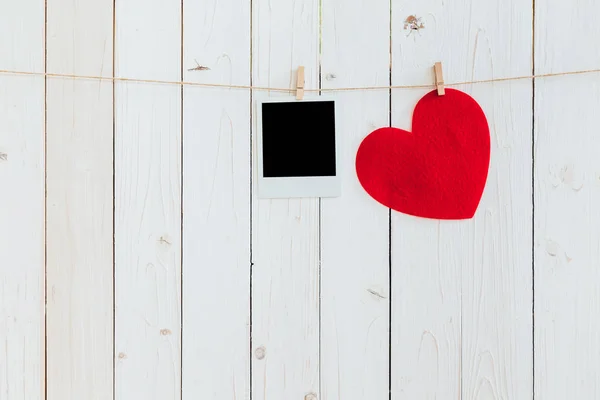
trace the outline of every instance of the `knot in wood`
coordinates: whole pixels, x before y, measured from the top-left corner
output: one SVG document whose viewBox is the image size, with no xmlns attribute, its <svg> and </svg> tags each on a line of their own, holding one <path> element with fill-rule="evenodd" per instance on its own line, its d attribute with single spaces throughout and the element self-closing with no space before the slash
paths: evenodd
<svg viewBox="0 0 600 400">
<path fill-rule="evenodd" d="M 266 350 L 263 346 L 259 347 L 255 350 L 255 354 L 256 358 L 260 360 L 264 359 L 264 358 L 266 354 Z"/>
</svg>

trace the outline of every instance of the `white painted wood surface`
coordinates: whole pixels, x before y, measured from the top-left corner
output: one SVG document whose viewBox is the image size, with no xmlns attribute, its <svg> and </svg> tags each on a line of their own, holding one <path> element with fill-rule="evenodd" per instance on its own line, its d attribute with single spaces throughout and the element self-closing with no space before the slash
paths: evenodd
<svg viewBox="0 0 600 400">
<path fill-rule="evenodd" d="M 599 398 L 600 360 L 598 223 L 599 171 L 595 122 L 599 74 L 517 81 L 460 86 L 481 104 L 489 120 L 492 138 L 492 165 L 482 204 L 473 221 L 445 222 L 422 220 L 390 212 L 366 195 L 356 180 L 353 157 L 363 136 L 387 124 L 410 129 L 413 108 L 425 89 L 335 93 L 341 117 L 343 196 L 335 199 L 259 200 L 256 195 L 256 100 L 285 95 L 256 90 L 207 88 L 166 84 L 79 80 L 0 73 L 0 400 L 83 399 L 119 400 L 258 399 L 276 400 L 431 399 L 592 399 Z M 600 32 L 595 19 L 600 6 L 589 0 L 561 3 L 538 0 L 534 3 L 515 0 L 454 1 L 358 0 L 346 1 L 194 0 L 176 1 L 0 0 L 0 69 L 102 76 L 115 76 L 206 83 L 293 87 L 297 66 L 306 66 L 306 88 L 433 83 L 432 64 L 443 61 L 446 82 L 530 75 L 534 59 L 537 74 L 600 68 L 600 57 L 594 52 Z M 404 30 L 404 21 L 411 15 L 421 18 L 419 31 Z"/>
<path fill-rule="evenodd" d="M 181 120 L 182 88 L 178 85 L 144 84 L 119 82 L 115 86 L 115 389 L 114 400 L 144 399 L 179 400 L 181 396 L 181 204 Z M 115 74 L 119 76 L 181 81 L 181 3 L 156 0 L 129 0 L 116 2 Z"/>
<path fill-rule="evenodd" d="M 461 310 L 462 335 L 461 354 L 462 371 L 461 376 L 462 399 L 525 399 L 533 396 L 532 313 L 532 176 L 531 159 L 532 121 L 531 117 L 532 97 L 532 84 L 530 80 L 467 86 L 463 88 L 476 98 L 485 112 L 490 126 L 492 158 L 487 186 L 479 211 L 469 232 L 461 232 L 460 261 L 462 265 Z M 470 44 L 470 48 L 464 48 L 461 58 L 468 60 L 453 79 L 475 80 L 484 77 L 525 76 L 531 73 L 531 55 L 532 7 L 520 0 L 484 2 L 466 6 L 450 15 L 449 21 L 470 11 L 472 28 L 462 41 Z M 448 48 L 446 58 L 453 57 L 459 49 Z M 505 34 L 508 20 L 512 37 Z"/>
<path fill-rule="evenodd" d="M 47 299 L 47 399 L 107 399 L 112 397 L 113 384 L 113 171 L 113 89 L 110 81 L 75 80 L 59 78 L 48 78 L 46 98 L 47 120 L 46 126 L 47 150 L 47 260 L 46 277 Z M 49 0 L 47 4 L 47 71 L 54 73 L 112 76 L 113 1 L 79 1 Z M 90 360 L 94 360 L 94 368 L 89 368 Z"/>
<path fill-rule="evenodd" d="M 183 136 L 184 151 L 183 258 L 183 399 L 250 399 L 250 134 L 250 91 L 185 87 L 184 92 Z M 186 81 L 246 85 L 250 84 L 250 3 L 245 0 L 188 0 L 184 5 L 184 64 Z M 200 65 L 209 69 L 197 69 Z"/>
<path fill-rule="evenodd" d="M 254 399 L 300 399 L 311 395 L 319 399 L 319 250 L 319 199 L 258 199 L 256 187 L 257 168 L 253 168 L 252 253 L 252 393 Z M 252 22 L 252 85 L 260 86 L 295 87 L 297 66 L 305 66 L 306 88 L 319 89 L 319 0 L 310 0 L 299 2 L 275 2 L 268 0 L 252 0 Z M 253 145 L 256 146 L 256 100 L 269 96 L 267 92 L 253 91 Z M 257 154 L 255 146 L 252 157 L 255 163 Z M 281 96 L 280 92 L 270 96 Z"/>
<path fill-rule="evenodd" d="M 21 400 L 43 400 L 45 391 L 44 334 L 44 238 L 45 234 L 44 189 L 44 78 L 39 76 L 32 77 L 0 75 L 0 399 Z M 0 69 L 12 69 L 44 72 L 44 8 L 41 2 L 27 0 L 17 3 L 0 0 L 0 53 L 10 57 L 0 57 Z"/>
<path fill-rule="evenodd" d="M 389 210 L 375 203 L 362 188 L 356 177 L 354 162 L 357 149 L 365 135 L 375 129 L 389 125 L 389 91 L 339 93 L 335 95 L 340 118 L 336 123 L 342 138 L 342 197 L 322 200 L 321 219 L 321 377 L 322 399 L 360 399 L 383 400 L 389 397 Z M 324 1 L 322 13 L 322 77 L 323 89 L 353 86 L 389 86 L 390 41 L 389 0 L 368 0 L 355 2 L 351 8 L 345 0 Z M 362 24 L 371 27 L 369 34 L 356 27 Z"/>
<path fill-rule="evenodd" d="M 487 115 L 492 142 L 492 158 L 488 182 L 479 208 L 474 220 L 459 222 L 425 221 L 396 213 L 392 214 L 392 369 L 392 399 L 435 398 L 490 399 L 519 399 L 532 397 L 532 354 L 531 175 L 531 82 L 519 81 L 493 84 L 468 85 L 459 88 L 474 96 Z M 436 61 L 443 60 L 445 82 L 465 81 L 497 77 L 529 75 L 531 66 L 532 6 L 519 1 L 451 2 L 423 1 L 409 11 L 423 17 L 424 30 L 418 32 L 406 30 L 400 22 L 407 18 L 405 2 L 397 0 L 392 2 L 393 37 L 392 62 L 393 85 L 427 84 L 433 80 L 432 66 Z M 392 98 L 392 122 L 395 127 L 410 128 L 413 107 L 426 90 L 394 91 Z"/>
<path fill-rule="evenodd" d="M 595 75 L 566 78 L 536 79 L 535 89 L 535 304 L 535 392 L 538 399 L 552 398 L 594 399 L 600 397 L 600 294 L 600 214 L 598 206 L 600 202 L 600 167 L 597 114 L 600 103 L 600 76 Z M 566 4 L 536 1 L 535 73 L 563 72 L 567 70 L 596 68 L 600 61 L 599 53 L 588 49 L 596 47 L 600 28 L 591 16 L 600 13 L 600 3 L 591 1 L 579 1 L 573 9 Z M 567 36 L 563 35 L 557 27 L 567 21 L 574 25 Z"/>
</svg>

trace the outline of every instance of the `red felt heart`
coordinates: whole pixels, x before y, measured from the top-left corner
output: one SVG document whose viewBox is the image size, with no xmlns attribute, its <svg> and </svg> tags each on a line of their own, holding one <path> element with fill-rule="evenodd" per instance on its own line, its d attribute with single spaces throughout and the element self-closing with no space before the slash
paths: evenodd
<svg viewBox="0 0 600 400">
<path fill-rule="evenodd" d="M 414 216 L 436 219 L 453 220 L 469 219 L 473 217 L 481 199 L 488 175 L 490 159 L 490 140 L 489 127 L 484 113 L 476 101 L 468 95 L 458 90 L 446 89 L 445 96 L 439 96 L 435 90 L 425 95 L 418 103 L 413 113 L 413 133 L 395 128 L 382 128 L 373 132 L 364 139 L 357 152 L 356 167 L 358 178 L 364 189 L 378 202 L 397 211 Z"/>
</svg>

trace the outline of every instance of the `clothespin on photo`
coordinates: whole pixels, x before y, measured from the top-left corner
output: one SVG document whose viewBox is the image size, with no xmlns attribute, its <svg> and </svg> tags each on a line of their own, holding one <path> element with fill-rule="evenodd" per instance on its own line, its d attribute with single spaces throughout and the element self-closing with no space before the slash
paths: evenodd
<svg viewBox="0 0 600 400">
<path fill-rule="evenodd" d="M 300 66 L 298 69 L 297 74 L 296 96 L 297 101 L 298 100 L 303 100 L 304 95 L 305 75 L 305 70 L 304 66 Z"/>
<path fill-rule="evenodd" d="M 439 96 L 441 96 L 445 95 L 445 92 L 443 76 L 442 63 L 440 62 L 436 62 L 434 66 L 435 78 L 435 83 L 437 88 L 437 92 Z"/>
</svg>

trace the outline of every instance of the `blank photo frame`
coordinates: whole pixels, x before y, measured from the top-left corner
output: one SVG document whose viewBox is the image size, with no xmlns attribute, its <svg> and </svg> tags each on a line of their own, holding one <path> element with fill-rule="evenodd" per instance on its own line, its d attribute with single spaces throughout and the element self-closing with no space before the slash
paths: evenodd
<svg viewBox="0 0 600 400">
<path fill-rule="evenodd" d="M 257 101 L 257 111 L 258 189 L 259 198 L 338 197 L 341 193 L 339 139 L 336 126 L 336 105 L 333 99 L 325 97 L 298 99 L 291 98 Z"/>
</svg>

